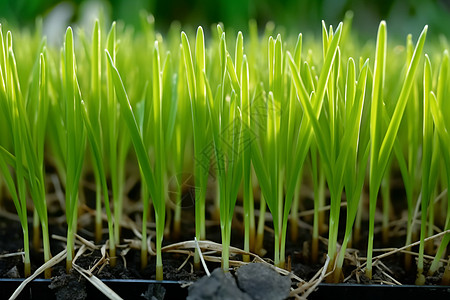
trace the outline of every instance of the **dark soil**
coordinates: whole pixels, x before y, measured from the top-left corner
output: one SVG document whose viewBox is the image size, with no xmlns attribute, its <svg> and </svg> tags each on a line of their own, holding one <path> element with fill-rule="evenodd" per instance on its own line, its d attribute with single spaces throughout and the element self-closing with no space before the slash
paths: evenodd
<svg viewBox="0 0 450 300">
<path fill-rule="evenodd" d="M 240 299 L 265 299 L 257 296 L 255 291 L 263 291 L 263 288 L 257 286 L 258 278 L 262 275 L 262 270 L 253 270 L 249 273 L 256 279 L 248 285 L 257 285 L 253 292 L 244 289 L 245 281 L 239 280 L 239 274 L 244 268 L 226 275 L 220 274 L 220 271 L 215 271 L 212 279 L 201 278 L 206 274 L 203 270 L 193 270 L 191 261 L 180 267 L 186 259 L 186 255 L 163 253 L 164 277 L 166 281 L 192 282 L 197 281 L 189 290 L 192 299 L 210 299 L 207 297 L 199 298 L 202 292 L 191 292 L 205 281 L 211 292 L 212 286 L 216 286 L 220 291 L 225 285 L 236 290 L 233 298 Z M 309 230 L 300 227 L 298 243 L 288 239 L 286 246 L 286 256 L 287 266 L 294 274 L 307 281 L 314 276 L 324 263 L 327 247 L 324 243 L 319 243 L 320 258 L 317 264 L 311 264 L 309 254 L 310 243 L 311 235 Z M 70 274 L 66 274 L 64 261 L 52 269 L 52 283 L 47 285 L 54 294 L 54 299 L 84 299 L 91 298 L 95 290 L 81 275 L 74 271 Z M 94 275 L 104 280 L 149 280 L 154 279 L 155 273 L 154 260 L 149 259 L 149 264 L 144 270 L 140 270 L 140 251 L 131 250 L 123 256 L 126 261 L 126 268 L 123 259 L 119 256 L 116 267 L 106 265 Z M 14 253 L 22 250 L 23 246 L 22 230 L 19 222 L 0 217 L 0 254 Z M 180 285 L 175 285 L 179 292 L 174 292 L 174 285 L 158 285 L 145 283 L 139 295 L 143 294 L 144 299 L 161 299 L 184 298 L 187 293 L 186 288 L 180 290 Z M 403 255 L 393 255 L 381 260 L 392 272 L 388 274 L 403 284 L 414 284 L 415 278 L 415 266 L 408 272 L 404 270 Z M 23 264 L 20 256 L 15 256 L 0 259 L 0 278 L 12 278 L 23 277 Z M 193 206 L 186 206 L 183 212 L 183 235 L 180 240 L 192 240 L 194 234 L 193 225 Z M 357 283 L 368 284 L 378 284 L 382 281 L 392 281 L 374 267 L 373 281 L 369 281 L 362 273 L 352 277 L 347 283 Z M 88 269 L 101 257 L 100 251 L 96 250 L 92 252 L 88 251 L 77 260 L 77 264 L 82 267 Z M 217 224 L 207 228 L 207 238 L 214 241 L 220 241 L 220 228 Z M 273 235 L 266 232 L 265 236 L 264 245 L 267 251 L 266 257 L 273 258 Z M 231 245 L 242 248 L 242 241 L 241 230 L 233 230 Z M 42 253 L 32 252 L 32 273 L 42 264 Z M 55 254 L 64 249 L 64 242 L 52 240 L 51 253 Z M 63 224 L 51 226 L 50 233 L 65 236 L 65 230 Z M 80 230 L 79 234 L 88 240 L 92 240 L 90 233 L 94 227 L 90 223 L 85 230 Z M 346 260 L 343 270 L 346 277 L 355 270 L 355 266 Z M 390 240 L 390 247 L 401 247 L 404 243 L 403 237 Z M 440 284 L 441 273 L 427 279 L 427 284 Z M 132 233 L 124 228 L 122 234 L 124 238 L 132 237 Z M 375 236 L 375 248 L 381 247 L 381 237 Z M 354 245 L 361 249 L 366 249 L 366 240 L 363 236 L 361 245 Z M 216 263 L 208 263 L 209 271 L 221 266 Z M 276 273 L 271 279 L 265 279 L 261 282 L 271 283 L 275 282 Z M 164 244 L 169 244 L 177 242 L 166 238 Z M 359 256 L 365 256 L 365 250 L 361 250 Z M 223 299 L 229 299 L 228 289 Z M 276 290 L 267 283 L 268 290 Z M 103 295 L 99 294 L 95 299 L 102 299 Z M 345 214 L 341 214 L 341 220 L 345 220 Z M 208 280 L 216 280 L 213 285 Z M 212 293 L 217 296 L 217 288 Z M 233 224 L 239 226 L 239 220 Z M 232 283 L 226 284 L 230 279 Z M 273 225 L 268 223 L 269 228 Z M 23 296 L 27 299 L 32 297 Z M 209 214 L 207 218 L 212 219 Z M 289 285 L 286 290 L 289 291 Z"/>
<path fill-rule="evenodd" d="M 0 255 L 3 254 L 14 253 L 23 250 L 23 237 L 21 227 L 19 222 L 16 222 L 2 218 L 0 218 Z M 14 256 L 6 258 L 0 259 L 0 278 L 17 278 L 17 273 L 12 271 L 15 268 L 18 272 L 19 277 L 23 277 L 23 265 L 21 256 Z"/>
</svg>

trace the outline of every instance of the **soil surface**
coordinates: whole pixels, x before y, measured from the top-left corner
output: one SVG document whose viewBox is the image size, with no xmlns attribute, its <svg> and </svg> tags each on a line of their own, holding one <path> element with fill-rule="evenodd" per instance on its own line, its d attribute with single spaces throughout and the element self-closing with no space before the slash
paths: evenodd
<svg viewBox="0 0 450 300">
<path fill-rule="evenodd" d="M 209 278 L 203 270 L 194 270 L 191 257 L 186 264 L 186 254 L 163 253 L 164 279 L 170 281 L 197 282 L 182 288 L 178 285 L 170 285 L 146 284 L 138 294 L 145 299 L 182 299 L 189 293 L 188 299 L 276 299 L 277 294 L 281 300 L 289 295 L 290 288 L 296 288 L 296 281 L 281 275 L 262 264 L 251 264 L 237 269 L 237 271 L 224 274 L 220 269 L 220 263 L 207 263 L 209 270 L 214 270 Z M 411 271 L 405 271 L 403 254 L 389 256 L 381 261 L 388 267 L 374 268 L 373 280 L 368 280 L 362 272 L 354 272 L 356 267 L 354 261 L 346 258 L 343 270 L 345 278 L 349 276 L 347 283 L 378 284 L 383 283 L 392 283 L 392 278 L 403 284 L 414 284 L 416 274 L 414 262 Z M 309 254 L 311 236 L 309 228 L 300 228 L 298 242 L 287 240 L 286 249 L 287 268 L 307 282 L 318 272 L 325 262 L 327 247 L 325 243 L 319 243 L 319 261 L 315 264 L 311 264 Z M 140 251 L 132 249 L 123 250 L 118 249 L 117 265 L 113 268 L 106 263 L 94 272 L 97 277 L 104 280 L 121 279 L 146 280 L 155 278 L 154 259 L 150 258 L 148 266 L 141 271 L 140 264 Z M 91 298 L 93 286 L 76 271 L 66 274 L 65 261 L 52 268 L 52 279 L 48 287 L 51 294 L 50 299 L 86 299 Z M 0 255 L 22 251 L 22 231 L 19 222 L 10 218 L 0 217 Z M 0 257 L 0 278 L 23 278 L 22 256 Z M 194 231 L 192 227 L 193 221 L 193 206 L 191 210 L 182 211 L 185 215 L 182 226 L 184 235 L 177 241 L 164 238 L 165 245 L 180 241 L 192 240 Z M 85 269 L 92 267 L 102 256 L 100 250 L 85 252 L 77 261 L 77 265 Z M 267 251 L 266 257 L 273 258 L 273 233 L 265 232 L 264 246 Z M 207 239 L 220 242 L 220 228 L 217 224 L 207 227 Z M 42 252 L 32 251 L 32 273 L 43 263 Z M 232 245 L 242 249 L 242 237 L 240 227 L 232 231 Z M 63 224 L 56 223 L 50 229 L 50 233 L 64 237 L 66 233 Z M 88 240 L 92 240 L 92 224 L 87 223 L 85 230 L 79 230 L 79 235 Z M 54 255 L 64 249 L 64 242 L 52 239 L 51 249 Z M 404 243 L 403 237 L 390 240 L 390 247 L 401 247 Z M 440 284 L 441 273 L 427 279 L 427 284 Z M 123 229 L 122 234 L 123 239 L 135 237 L 130 230 Z M 380 238 L 377 234 L 375 238 L 375 248 L 381 248 Z M 354 256 L 365 257 L 365 250 L 353 252 Z M 365 249 L 365 237 L 361 237 L 362 243 L 353 247 Z M 239 220 L 232 226 L 241 227 Z M 96 299 L 103 299 L 101 293 Z M 22 299 L 33 298 L 26 295 Z M 232 259 L 241 260 L 240 256 Z M 345 220 L 344 213 L 341 219 Z"/>
</svg>

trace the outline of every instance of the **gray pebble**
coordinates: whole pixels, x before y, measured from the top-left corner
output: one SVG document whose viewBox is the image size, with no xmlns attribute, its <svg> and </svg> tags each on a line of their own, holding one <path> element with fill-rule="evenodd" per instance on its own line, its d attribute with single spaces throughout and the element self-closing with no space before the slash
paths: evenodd
<svg viewBox="0 0 450 300">
<path fill-rule="evenodd" d="M 291 283 L 289 276 L 283 276 L 281 275 L 271 268 L 261 263 L 251 263 L 239 268 L 236 273 L 237 281 L 239 288 L 249 295 L 255 300 L 266 299 L 270 299 L 275 300 L 280 299 L 286 299 L 289 295 Z"/>
<path fill-rule="evenodd" d="M 211 299 L 222 300 L 226 300 L 230 299 L 237 300 L 251 300 L 252 298 L 247 295 L 239 289 L 235 281 L 233 276 L 229 273 L 224 273 L 219 267 L 212 272 L 210 277 L 206 276 L 203 277 L 197 281 L 191 286 L 189 288 L 189 294 L 187 298 L 189 300 L 207 300 Z"/>
</svg>

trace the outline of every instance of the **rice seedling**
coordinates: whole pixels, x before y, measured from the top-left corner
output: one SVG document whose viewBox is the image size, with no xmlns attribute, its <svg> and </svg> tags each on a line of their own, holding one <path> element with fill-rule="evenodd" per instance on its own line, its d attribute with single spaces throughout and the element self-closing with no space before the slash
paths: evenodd
<svg viewBox="0 0 450 300">
<path fill-rule="evenodd" d="M 242 58 L 242 68 L 241 87 L 237 81 L 236 72 L 232 64 L 230 55 L 226 52 L 225 35 L 223 32 L 219 43 L 222 80 L 218 87 L 214 99 L 207 77 L 205 81 L 207 92 L 208 108 L 210 116 L 214 145 L 214 151 L 216 159 L 219 189 L 220 218 L 222 241 L 222 268 L 225 272 L 229 270 L 229 251 L 231 235 L 231 224 L 233 217 L 234 208 L 242 178 L 243 171 L 242 158 L 241 152 L 245 146 L 243 139 L 242 118 L 242 109 L 243 102 L 248 102 L 248 64 L 244 55 Z M 240 87 L 242 90 L 242 94 L 232 88 L 229 93 L 226 89 L 227 86 Z M 226 80 L 233 81 L 227 85 Z M 232 76 L 226 77 L 227 72 Z M 237 65 L 239 60 L 235 60 Z"/>
<path fill-rule="evenodd" d="M 26 202 L 26 188 L 24 184 L 25 175 L 24 174 L 24 162 L 22 158 L 23 154 L 17 141 L 22 135 L 21 130 L 18 126 L 17 109 L 15 109 L 18 101 L 10 98 L 14 94 L 13 90 L 15 89 L 14 84 L 10 75 L 13 72 L 7 68 L 5 51 L 10 56 L 9 40 L 11 39 L 11 35 L 8 31 L 8 41 L 5 48 L 2 30 L 0 26 L 1 50 L 2 66 L 0 69 L 1 74 L 2 110 L 2 119 L 6 119 L 6 128 L 15 133 L 10 139 L 13 145 L 14 151 L 18 151 L 15 157 L 7 150 L 8 145 L 4 144 L 9 141 L 3 137 L 2 142 L 0 160 L 0 165 L 5 183 L 12 198 L 18 215 L 20 219 L 21 226 L 23 231 L 24 253 L 24 273 L 27 278 L 31 273 L 31 268 L 30 255 L 28 226 Z M 8 165 L 8 158 L 10 159 L 9 163 L 16 171 L 17 182 L 14 181 L 14 174 L 10 173 Z"/>
<path fill-rule="evenodd" d="M 324 97 L 327 87 L 333 87 L 332 77 L 334 72 L 339 72 L 339 56 L 338 45 L 342 31 L 342 24 L 340 24 L 333 35 L 332 31 L 329 37 L 324 24 L 324 52 L 325 62 L 315 91 L 309 97 L 292 57 L 288 54 L 289 62 L 298 96 L 304 111 L 311 123 L 317 143 L 317 148 L 324 163 L 323 168 L 327 180 L 331 198 L 330 227 L 329 245 L 328 254 L 334 263 L 336 252 L 336 244 L 341 194 L 343 186 L 343 172 L 347 157 L 349 148 L 346 147 L 351 137 L 355 137 L 357 132 L 347 131 L 343 137 L 342 145 L 345 145 L 342 150 L 338 149 L 337 140 L 337 134 L 335 134 L 336 110 L 337 105 L 332 98 L 334 96 L 332 91 L 328 90 L 328 114 L 329 120 L 320 117 Z M 358 128 L 356 125 L 352 128 Z M 326 146 L 331 142 L 331 145 Z"/>
<path fill-rule="evenodd" d="M 440 67 L 436 95 L 431 90 L 431 67 L 430 63 L 427 59 L 424 77 L 424 105 L 432 115 L 434 126 L 434 134 L 432 138 L 433 130 L 430 117 L 429 115 L 427 121 L 429 122 L 427 128 L 424 118 L 424 147 L 428 144 L 428 148 L 433 147 L 431 154 L 428 153 L 428 161 L 430 165 L 425 167 L 426 162 L 422 163 L 423 172 L 429 173 L 429 181 L 422 182 L 423 188 L 422 193 L 427 192 L 428 199 L 422 197 L 422 211 L 421 218 L 422 224 L 421 231 L 418 268 L 418 276 L 417 283 L 424 284 L 423 269 L 423 259 L 425 230 L 423 227 L 425 222 L 427 204 L 433 201 L 430 194 L 433 187 L 436 181 L 436 176 L 439 160 L 436 148 L 440 148 L 443 157 L 445 172 L 446 170 L 447 188 L 449 181 L 449 159 L 447 151 L 442 151 L 448 144 L 448 124 L 445 98 L 448 93 L 448 71 L 449 57 L 448 50 L 445 49 Z M 450 236 L 448 234 L 443 237 L 428 273 L 433 274 L 437 271 L 440 261 L 450 240 Z M 442 280 L 446 285 L 449 281 L 450 275 L 446 267 Z M 445 229 L 449 229 L 449 213 L 447 208 L 447 216 L 445 222 Z"/>
<path fill-rule="evenodd" d="M 425 68 L 423 80 L 423 108 L 424 106 L 423 115 L 423 149 L 422 168 L 423 178 L 427 178 L 429 180 L 422 180 L 421 210 L 421 227 L 419 257 L 417 270 L 418 274 L 417 283 L 422 283 L 426 280 L 423 275 L 423 264 L 424 244 L 424 240 L 426 232 L 426 226 L 427 208 L 430 201 L 432 188 L 431 184 L 434 180 L 435 176 L 431 177 L 431 165 L 433 134 L 433 130 L 430 111 L 431 76 L 431 65 L 428 56 L 426 56 L 425 64 Z"/>
<path fill-rule="evenodd" d="M 91 101 L 88 103 L 92 106 L 89 110 L 91 113 L 90 117 L 91 123 L 95 124 L 92 128 L 92 136 L 95 137 L 96 141 L 90 141 L 92 149 L 92 153 L 95 161 L 96 151 L 93 144 L 97 143 L 99 152 L 103 154 L 103 149 L 99 148 L 103 145 L 100 140 L 102 135 L 102 131 L 100 126 L 100 121 L 102 108 L 101 81 L 102 70 L 101 67 L 101 33 L 98 19 L 94 24 L 92 35 L 91 62 Z M 102 239 L 102 217 L 101 213 L 102 211 L 101 198 L 103 185 L 101 177 L 104 172 L 98 162 L 96 164 L 97 168 L 94 168 L 94 174 L 96 185 L 96 206 L 95 229 L 95 238 L 98 243 Z M 109 209 L 109 200 L 107 206 L 107 212 Z M 89 126 L 87 126 L 88 134 L 89 132 Z M 107 201 L 105 197 L 105 204 Z"/>
<path fill-rule="evenodd" d="M 94 24 L 92 43 L 91 70 L 91 80 L 92 92 L 88 104 L 82 100 L 82 114 L 91 151 L 92 158 L 94 165 L 93 170 L 96 184 L 95 235 L 96 242 L 100 242 L 102 238 L 102 195 L 104 201 L 108 224 L 109 251 L 110 259 L 110 264 L 114 267 L 116 260 L 116 246 L 114 233 L 115 233 L 109 198 L 109 192 L 107 183 L 106 172 L 103 155 L 104 151 L 102 137 L 102 130 L 100 126 L 100 121 L 102 109 L 101 82 L 101 60 L 100 41 L 101 37 L 99 23 L 97 20 Z"/>
<path fill-rule="evenodd" d="M 369 139 L 367 127 L 362 125 L 362 121 L 364 105 L 364 100 L 366 92 L 366 84 L 368 68 L 368 59 L 363 65 L 360 72 L 358 80 L 355 80 L 355 63 L 351 57 L 348 62 L 346 87 L 345 92 L 345 120 L 344 124 L 346 132 L 350 135 L 349 142 L 346 147 L 350 147 L 344 172 L 345 176 L 344 183 L 347 200 L 347 215 L 346 220 L 345 233 L 341 247 L 337 259 L 334 281 L 337 282 L 341 280 L 341 272 L 346 248 L 351 238 L 353 226 L 361 197 L 365 177 L 365 173 L 369 154 Z M 341 141 L 346 142 L 346 133 Z"/>
<path fill-rule="evenodd" d="M 77 227 L 77 219 L 79 183 L 84 159 L 86 139 L 86 132 L 83 120 L 82 112 L 81 93 L 78 83 L 75 64 L 75 58 L 72 29 L 69 27 L 66 32 L 65 39 L 64 48 L 62 52 L 62 78 L 65 109 L 66 148 L 65 162 L 66 170 L 66 205 L 67 235 L 67 252 L 66 267 L 68 272 L 72 267 L 72 262 L 74 254 L 74 239 Z"/>
<path fill-rule="evenodd" d="M 243 171 L 242 175 L 243 193 L 244 223 L 244 251 L 249 252 L 255 248 L 255 236 L 254 209 L 253 188 L 252 177 L 251 154 L 251 148 L 249 144 L 252 140 L 251 121 L 250 93 L 249 86 L 250 82 L 248 60 L 246 55 L 244 55 L 243 38 L 242 32 L 238 32 L 236 43 L 235 57 L 236 77 L 240 79 L 240 103 L 242 118 L 241 131 L 241 142 L 243 149 L 239 149 L 240 153 L 242 153 L 242 161 Z M 251 258 L 247 255 L 243 255 L 243 259 L 245 262 L 249 262 Z M 235 121 L 239 122 L 239 118 Z"/>
<path fill-rule="evenodd" d="M 20 85 L 17 66 L 12 41 L 12 34 L 8 31 L 5 50 L 2 37 L 2 49 L 5 66 L 2 71 L 3 105 L 4 112 L 8 112 L 6 116 L 11 130 L 14 156 L 6 149 L 2 147 L 2 152 L 1 164 L 8 188 L 12 196 L 17 210 L 20 216 L 24 235 L 28 235 L 26 199 L 28 190 L 33 201 L 35 214 L 34 229 L 34 235 L 39 235 L 39 225 L 41 226 L 44 252 L 44 260 L 47 261 L 51 258 L 50 247 L 44 174 L 44 145 L 48 108 L 48 94 L 46 60 L 47 54 L 44 40 L 40 47 L 38 59 L 33 71 L 31 84 L 26 88 L 28 99 L 24 96 Z M 30 275 L 30 263 L 28 241 L 25 242 L 25 275 Z M 16 172 L 16 180 L 15 184 L 6 164 L 10 164 Z M 51 277 L 51 272 L 48 268 L 45 273 L 46 278 Z M 40 245 L 34 245 L 36 249 Z M 28 236 L 23 239 L 28 240 Z M 24 183 L 28 183 L 28 187 Z"/>
<path fill-rule="evenodd" d="M 396 104 L 395 109 L 385 133 L 381 132 L 380 119 L 383 120 L 383 89 L 386 66 L 386 46 L 387 42 L 386 23 L 381 21 L 378 31 L 372 91 L 371 113 L 370 120 L 371 125 L 370 129 L 371 147 L 370 162 L 369 185 L 370 190 L 369 195 L 370 199 L 369 220 L 369 234 L 366 275 L 372 279 L 372 257 L 374 230 L 374 220 L 377 197 L 382 178 L 386 168 L 390 154 L 394 145 L 395 140 L 400 124 L 414 80 L 415 73 L 422 53 L 427 31 L 427 27 L 424 28 L 419 38 L 416 46 L 407 72 L 402 85 L 401 91 Z"/>
<path fill-rule="evenodd" d="M 181 34 L 182 49 L 184 65 L 185 65 L 186 79 L 191 105 L 191 110 L 193 133 L 194 155 L 194 160 L 195 196 L 195 222 L 196 236 L 197 240 L 202 240 L 206 238 L 205 223 L 205 201 L 206 191 L 210 162 L 210 151 L 208 151 L 208 145 L 210 129 L 206 99 L 206 87 L 203 73 L 205 72 L 205 51 L 203 30 L 200 26 L 197 31 L 195 53 L 195 68 L 189 41 L 187 36 L 183 31 Z M 200 268 L 200 260 L 197 248 L 194 258 L 194 267 Z"/>
<path fill-rule="evenodd" d="M 107 82 L 106 112 L 105 117 L 107 126 L 105 144 L 108 145 L 108 161 L 111 183 L 114 208 L 114 239 L 117 245 L 120 240 L 120 232 L 122 217 L 123 198 L 124 194 L 123 189 L 125 177 L 124 165 L 130 142 L 129 137 L 123 130 L 125 127 L 121 118 L 119 118 L 119 112 L 117 106 L 117 102 L 111 66 L 107 64 L 106 72 Z M 116 60 L 116 49 L 117 45 L 116 38 L 116 23 L 113 23 L 106 39 L 106 48 L 109 52 L 114 64 Z M 115 265 L 115 257 L 112 257 L 112 264 Z"/>
<path fill-rule="evenodd" d="M 287 103 L 283 105 L 282 110 L 288 112 L 288 117 L 283 119 L 284 126 L 281 126 L 284 130 L 287 139 L 284 151 L 285 155 L 286 189 L 285 204 L 283 218 L 283 236 L 286 236 L 287 224 L 287 219 L 289 211 L 291 211 L 289 216 L 291 229 L 291 239 L 296 242 L 298 233 L 297 216 L 299 200 L 300 187 L 303 165 L 308 149 L 307 138 L 306 140 L 306 144 L 303 144 L 298 140 L 303 138 L 304 131 L 300 131 L 302 121 L 304 120 L 296 116 L 302 114 L 300 103 L 296 99 L 296 91 L 291 87 L 289 94 L 289 99 Z M 294 59 L 298 66 L 301 64 L 301 56 L 303 40 L 302 38 L 302 34 L 299 33 L 294 51 Z M 289 164 L 289 157 L 299 157 L 299 160 L 294 160 L 295 164 Z M 299 154 L 298 151 L 304 151 Z M 292 82 L 290 86 L 294 86 Z M 291 147 L 288 145 L 294 145 Z"/>
<path fill-rule="evenodd" d="M 281 81 L 281 37 L 277 37 L 277 56 L 275 57 L 275 40 L 270 36 L 268 43 L 269 84 L 271 91 L 265 95 L 266 99 L 262 97 L 255 99 L 253 104 L 258 112 L 253 118 L 254 124 L 262 124 L 263 128 L 257 135 L 257 139 L 256 143 L 251 145 L 252 162 L 260 187 L 261 191 L 273 217 L 273 221 L 275 242 L 274 263 L 279 267 L 283 263 L 280 259 L 281 214 L 280 209 L 282 199 L 280 198 L 282 195 L 280 184 L 280 180 L 281 166 L 279 169 L 280 157 L 277 152 L 277 148 L 280 131 L 280 98 L 274 99 L 273 82 L 275 76 L 279 84 Z M 274 64 L 275 59 L 277 60 L 277 74 L 275 75 Z M 275 96 L 280 97 L 278 89 Z"/>
<path fill-rule="evenodd" d="M 185 161 L 185 153 L 189 151 L 191 137 L 190 122 L 190 107 L 188 91 L 185 84 L 186 80 L 183 64 L 179 62 L 178 73 L 177 72 L 176 92 L 174 96 L 174 101 L 176 101 L 176 113 L 174 123 L 173 149 L 176 149 L 173 153 L 174 160 L 173 162 L 176 179 L 175 194 L 175 208 L 173 224 L 173 234 L 175 238 L 179 237 L 181 233 L 181 222 L 183 203 L 182 204 L 183 190 L 183 181 L 189 179 L 183 177 Z M 179 60 L 181 62 L 181 51 L 180 49 Z"/>
<path fill-rule="evenodd" d="M 163 276 L 163 269 L 161 253 L 161 247 L 165 222 L 165 198 L 164 173 L 164 142 L 162 134 L 161 117 L 161 96 L 159 54 L 158 44 L 156 41 L 153 54 L 154 63 L 153 67 L 154 85 L 154 90 L 152 108 L 153 114 L 152 124 L 154 143 L 154 149 L 156 157 L 153 170 L 145 147 L 143 134 L 141 132 L 138 125 L 120 75 L 109 52 L 106 50 L 108 62 L 112 74 L 113 84 L 120 106 L 121 114 L 125 121 L 130 134 L 131 140 L 135 149 L 141 170 L 149 193 L 153 201 L 153 205 L 155 209 L 156 224 L 156 251 L 157 255 L 156 268 L 156 280 L 162 280 Z M 146 244 L 146 237 L 145 233 L 146 223 L 146 209 L 143 209 L 143 223 L 142 242 Z M 145 252 L 145 260 L 147 256 L 146 251 Z M 141 249 L 146 249 L 144 245 Z"/>
<path fill-rule="evenodd" d="M 406 245 L 409 245 L 416 234 L 415 227 L 413 223 L 413 216 L 418 190 L 418 176 L 417 172 L 419 156 L 419 133 L 421 129 L 420 122 L 417 122 L 417 117 L 420 113 L 419 108 L 419 101 L 418 88 L 419 84 L 415 83 L 412 88 L 405 110 L 405 116 L 406 134 L 399 134 L 394 143 L 393 149 L 402 178 L 406 195 L 408 216 L 406 239 Z M 390 208 L 392 205 L 390 191 L 391 164 L 393 159 L 392 158 L 387 167 L 381 187 L 383 202 L 383 212 L 382 235 L 383 243 L 387 245 L 389 238 L 389 217 L 392 213 Z M 408 34 L 406 45 L 406 65 L 410 64 L 412 57 L 414 48 L 413 47 L 412 36 Z M 411 262 L 411 256 L 405 253 L 405 268 L 409 270 Z M 408 141 L 406 155 L 401 147 L 405 143 L 400 141 L 403 135 Z M 389 123 L 387 115 L 387 111 L 385 111 L 385 124 L 387 127 Z M 402 132 L 401 127 L 398 131 Z"/>
</svg>

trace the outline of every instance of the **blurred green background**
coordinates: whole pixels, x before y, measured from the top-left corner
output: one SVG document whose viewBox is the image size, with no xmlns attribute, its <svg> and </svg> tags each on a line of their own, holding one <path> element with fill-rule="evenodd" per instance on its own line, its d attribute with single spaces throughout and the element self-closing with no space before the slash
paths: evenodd
<svg viewBox="0 0 450 300">
<path fill-rule="evenodd" d="M 59 19 L 61 23 L 73 24 L 82 22 L 89 15 L 95 14 L 99 7 L 103 7 L 108 21 L 120 19 L 129 24 L 138 25 L 139 21 L 138 13 L 142 9 L 152 12 L 155 17 L 157 29 L 164 32 L 173 20 L 178 20 L 183 25 L 189 24 L 193 26 L 202 25 L 207 27 L 211 24 L 221 21 L 228 27 L 245 31 L 250 18 L 257 20 L 258 24 L 262 26 L 268 21 L 273 21 L 278 25 L 283 25 L 289 31 L 299 32 L 309 30 L 320 30 L 320 22 L 323 18 L 328 24 L 335 24 L 343 19 L 346 10 L 354 10 L 354 26 L 360 34 L 373 36 L 376 31 L 379 21 L 383 19 L 388 22 L 389 32 L 403 37 L 408 33 L 417 34 L 427 23 L 430 27 L 430 33 L 434 35 L 443 34 L 450 36 L 450 0 L 382 0 L 378 1 L 360 0 L 318 0 L 314 1 L 294 0 L 280 0 L 276 1 L 260 0 L 150 0 L 96 0 L 72 1 L 50 0 L 0 0 L 0 19 L 7 20 L 8 24 L 15 26 L 33 27 L 36 16 L 53 17 Z"/>
</svg>

